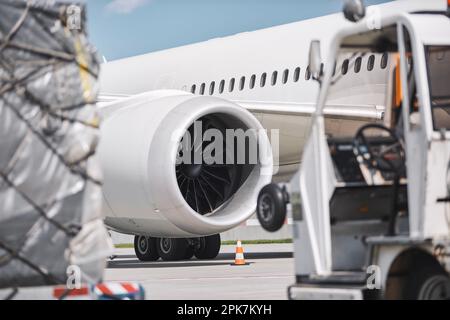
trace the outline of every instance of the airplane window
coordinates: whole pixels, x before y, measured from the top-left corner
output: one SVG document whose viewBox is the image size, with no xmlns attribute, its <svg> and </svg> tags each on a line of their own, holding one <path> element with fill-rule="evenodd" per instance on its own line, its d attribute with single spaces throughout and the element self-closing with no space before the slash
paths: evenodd
<svg viewBox="0 0 450 320">
<path fill-rule="evenodd" d="M 239 88 L 241 91 L 244 89 L 245 83 L 245 76 L 243 76 L 242 78 L 241 76 Z"/>
<path fill-rule="evenodd" d="M 341 69 L 342 76 L 343 75 L 344 75 L 348 72 L 349 60 L 347 59 L 346 58 L 343 62 Z"/>
<path fill-rule="evenodd" d="M 335 76 L 337 65 L 336 60 L 334 64 L 332 76 Z"/>
<path fill-rule="evenodd" d="M 301 68 L 297 67 L 294 72 L 293 80 L 294 82 L 298 82 L 300 75 L 300 69 Z"/>
<path fill-rule="evenodd" d="M 219 93 L 223 93 L 225 84 L 225 80 L 221 80 L 220 84 L 219 85 Z"/>
<path fill-rule="evenodd" d="M 206 87 L 205 83 L 202 83 L 200 87 L 200 92 L 199 92 L 202 96 L 204 94 L 205 90 L 205 85 Z"/>
<path fill-rule="evenodd" d="M 311 77 L 310 67 L 308 66 L 305 73 L 305 80 L 309 80 Z"/>
<path fill-rule="evenodd" d="M 367 69 L 368 71 L 372 71 L 374 67 L 375 60 L 375 56 L 373 55 L 371 55 L 368 60 Z"/>
<path fill-rule="evenodd" d="M 194 85 L 196 84 L 192 85 L 191 89 L 191 93 L 195 94 L 196 90 L 196 85 Z"/>
<path fill-rule="evenodd" d="M 235 78 L 231 78 L 229 84 L 229 92 L 232 92 L 234 90 Z"/>
<path fill-rule="evenodd" d="M 212 95 L 214 94 L 215 84 L 214 80 L 213 82 L 211 82 L 209 90 L 209 94 Z"/>
<path fill-rule="evenodd" d="M 261 76 L 260 83 L 260 87 L 264 87 L 265 86 L 267 74 L 265 73 L 264 72 Z"/>
<path fill-rule="evenodd" d="M 250 82 L 250 86 L 249 84 L 250 89 L 253 89 L 255 85 L 256 80 L 256 76 L 254 73 L 251 77 Z"/>
<path fill-rule="evenodd" d="M 362 61 L 362 57 L 358 57 L 355 61 L 354 66 L 354 71 L 355 73 L 359 73 L 361 69 Z"/>
<path fill-rule="evenodd" d="M 384 52 L 386 53 L 383 53 L 380 64 L 381 69 L 385 69 L 387 67 L 388 59 L 388 53 Z"/>
<path fill-rule="evenodd" d="M 324 63 L 321 63 L 320 68 L 320 75 L 322 76 L 324 72 Z"/>
<path fill-rule="evenodd" d="M 289 70 L 287 69 L 285 69 L 283 73 L 283 77 L 282 81 L 284 85 L 285 84 L 287 83 L 289 74 Z"/>
<path fill-rule="evenodd" d="M 277 80 L 278 72 L 276 71 L 274 71 L 272 75 L 271 81 L 271 85 L 274 86 L 276 84 Z"/>
</svg>

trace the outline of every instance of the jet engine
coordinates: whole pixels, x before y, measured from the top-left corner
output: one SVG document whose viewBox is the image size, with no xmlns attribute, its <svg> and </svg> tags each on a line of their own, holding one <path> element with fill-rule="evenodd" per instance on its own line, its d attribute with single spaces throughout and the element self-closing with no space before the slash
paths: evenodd
<svg viewBox="0 0 450 320">
<path fill-rule="evenodd" d="M 103 119 L 101 130 L 101 141 L 98 149 L 104 176 L 103 194 L 106 225 L 121 232 L 144 236 L 167 238 L 185 238 L 206 236 L 220 233 L 241 224 L 255 212 L 257 195 L 261 188 L 270 182 L 272 177 L 272 154 L 266 133 L 257 119 L 245 109 L 229 101 L 213 97 L 197 96 L 182 91 L 163 90 L 149 92 L 107 104 L 101 108 Z M 240 138 L 230 133 L 244 133 L 245 141 L 236 141 Z M 207 159 L 205 153 L 217 160 Z"/>
</svg>

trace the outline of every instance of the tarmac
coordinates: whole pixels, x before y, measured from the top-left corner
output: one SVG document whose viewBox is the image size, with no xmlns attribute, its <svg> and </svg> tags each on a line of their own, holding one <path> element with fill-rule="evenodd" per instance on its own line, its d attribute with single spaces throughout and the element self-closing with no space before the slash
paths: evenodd
<svg viewBox="0 0 450 320">
<path fill-rule="evenodd" d="M 247 265 L 243 266 L 233 266 L 235 255 L 235 246 L 229 245 L 223 246 L 217 258 L 213 260 L 198 260 L 194 258 L 186 261 L 167 262 L 161 260 L 154 262 L 142 262 L 137 259 L 134 253 L 134 249 L 116 249 L 115 258 L 109 261 L 105 274 L 104 281 L 137 281 L 143 286 L 146 292 L 146 298 L 152 300 L 161 300 L 165 299 L 184 300 L 194 299 L 205 300 L 224 300 L 233 299 L 242 300 L 265 299 L 282 300 L 287 299 L 287 287 L 294 282 L 293 244 L 256 244 L 254 245 L 244 245 L 244 254 Z"/>
</svg>

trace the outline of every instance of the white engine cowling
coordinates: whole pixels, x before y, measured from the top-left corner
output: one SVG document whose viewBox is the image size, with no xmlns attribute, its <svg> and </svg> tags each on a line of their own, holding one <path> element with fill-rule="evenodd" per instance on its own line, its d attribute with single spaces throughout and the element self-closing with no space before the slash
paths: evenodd
<svg viewBox="0 0 450 320">
<path fill-rule="evenodd" d="M 257 163 L 222 167 L 215 169 L 217 174 L 226 174 L 227 182 L 221 182 L 212 169 L 201 166 L 178 166 L 177 159 L 181 139 L 197 119 L 207 119 L 209 125 L 225 127 L 220 129 L 253 129 L 260 132 L 263 128 L 257 119 L 245 109 L 231 102 L 213 97 L 196 96 L 181 91 L 163 90 L 150 92 L 107 105 L 101 109 L 104 118 L 101 128 L 101 140 L 98 150 L 104 176 L 103 194 L 107 225 L 120 232 L 158 237 L 192 237 L 216 234 L 235 227 L 250 217 L 255 211 L 257 196 L 260 189 L 272 180 L 272 155 L 266 134 L 259 134 Z M 201 177 L 201 173 L 209 175 Z"/>
</svg>

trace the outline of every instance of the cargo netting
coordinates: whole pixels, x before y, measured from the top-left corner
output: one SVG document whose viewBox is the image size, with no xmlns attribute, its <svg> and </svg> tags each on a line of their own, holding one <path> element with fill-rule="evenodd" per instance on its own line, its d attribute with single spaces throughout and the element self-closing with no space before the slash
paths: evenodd
<svg viewBox="0 0 450 320">
<path fill-rule="evenodd" d="M 112 247 L 102 216 L 101 172 L 96 157 L 96 149 L 99 138 L 99 115 L 95 104 L 98 92 L 99 61 L 95 49 L 88 43 L 85 27 L 85 8 L 81 5 L 50 1 L 0 0 L 0 288 L 64 284 L 70 279 L 76 279 L 79 270 L 83 283 L 95 283 L 102 278 L 106 257 L 111 254 Z"/>
</svg>

